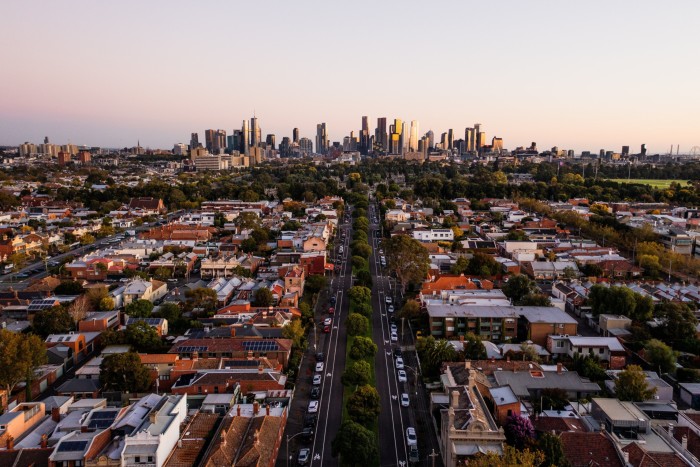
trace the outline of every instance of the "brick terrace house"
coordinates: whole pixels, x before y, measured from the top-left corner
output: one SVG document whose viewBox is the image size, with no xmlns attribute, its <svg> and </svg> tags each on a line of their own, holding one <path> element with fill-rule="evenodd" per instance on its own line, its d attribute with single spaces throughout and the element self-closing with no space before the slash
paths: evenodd
<svg viewBox="0 0 700 467">
<path fill-rule="evenodd" d="M 138 211 L 144 215 L 154 215 L 165 212 L 166 210 L 162 199 L 158 199 L 151 197 L 141 197 L 139 198 L 132 198 L 129 203 L 128 208 L 131 211 Z"/>
<path fill-rule="evenodd" d="M 186 394 L 191 395 L 235 393 L 238 386 L 241 392 L 245 393 L 284 389 L 286 381 L 286 376 L 274 370 L 266 370 L 261 367 L 230 369 L 201 370 L 193 374 L 183 374 L 172 386 L 170 391 L 174 394 Z"/>
<path fill-rule="evenodd" d="M 236 359 L 259 358 L 264 357 L 270 360 L 276 360 L 286 368 L 291 353 L 292 341 L 288 339 L 256 339 L 232 337 L 223 337 L 213 339 L 205 338 L 187 339 L 175 344 L 168 353 L 178 354 L 181 359 L 186 358 L 223 358 Z"/>
</svg>

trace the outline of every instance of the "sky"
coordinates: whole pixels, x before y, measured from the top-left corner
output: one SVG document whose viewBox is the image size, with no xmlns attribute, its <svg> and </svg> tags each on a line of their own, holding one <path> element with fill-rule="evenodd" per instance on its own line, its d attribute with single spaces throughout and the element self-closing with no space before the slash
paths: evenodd
<svg viewBox="0 0 700 467">
<path fill-rule="evenodd" d="M 700 142 L 700 2 L 694 0 L 670 2 L 635 0 L 569 2 L 560 0 L 464 1 L 197 1 L 36 1 L 0 2 L 0 145 L 16 145 L 26 141 L 41 143 L 46 135 L 55 143 L 110 147 L 141 146 L 170 149 L 177 142 L 189 143 L 190 132 L 199 132 L 201 142 L 206 128 L 232 130 L 255 113 L 264 134 L 275 133 L 278 142 L 299 126 L 301 135 L 314 139 L 316 123 L 326 122 L 331 141 L 340 141 L 353 130 L 357 135 L 363 114 L 369 116 L 372 133 L 378 117 L 418 120 L 420 135 L 431 129 L 437 136 L 453 127 L 456 139 L 464 136 L 464 128 L 479 122 L 489 141 L 493 135 L 503 138 L 506 149 L 537 142 L 539 149 L 557 147 L 577 150 L 618 150 L 629 144 L 635 153 L 644 142 L 651 153 L 666 152 L 677 143 L 683 153 Z"/>
</svg>

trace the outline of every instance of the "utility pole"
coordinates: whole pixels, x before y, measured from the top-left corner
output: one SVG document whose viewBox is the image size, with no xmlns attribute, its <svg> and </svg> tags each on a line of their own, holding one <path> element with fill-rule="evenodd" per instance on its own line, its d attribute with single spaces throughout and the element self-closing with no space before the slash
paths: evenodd
<svg viewBox="0 0 700 467">
<path fill-rule="evenodd" d="M 432 458 L 432 467 L 435 467 L 435 459 L 439 454 L 436 453 L 434 447 L 432 450 L 432 453 L 428 455 L 428 456 Z"/>
</svg>

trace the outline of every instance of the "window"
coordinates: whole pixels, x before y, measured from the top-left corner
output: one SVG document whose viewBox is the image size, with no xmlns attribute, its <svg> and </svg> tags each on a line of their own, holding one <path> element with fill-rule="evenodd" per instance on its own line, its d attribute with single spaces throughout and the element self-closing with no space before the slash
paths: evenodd
<svg viewBox="0 0 700 467">
<path fill-rule="evenodd" d="M 140 463 L 140 458 L 141 457 L 137 456 L 134 458 L 134 462 L 136 463 Z"/>
<path fill-rule="evenodd" d="M 560 340 L 556 342 L 556 348 L 563 348 L 565 343 L 564 341 Z"/>
<path fill-rule="evenodd" d="M 153 456 L 148 456 L 148 462 L 151 463 L 153 462 Z"/>
<path fill-rule="evenodd" d="M 198 394 L 202 394 L 202 386 L 198 386 L 197 390 L 198 392 Z"/>
<path fill-rule="evenodd" d="M 214 393 L 217 394 L 219 393 L 219 388 L 220 387 L 216 386 L 214 388 Z"/>
<path fill-rule="evenodd" d="M 600 349 L 599 347 L 599 354 L 603 354 L 605 349 L 601 347 Z"/>
<path fill-rule="evenodd" d="M 159 378 L 161 381 L 166 381 L 170 379 L 169 376 L 170 375 L 160 375 Z"/>
</svg>

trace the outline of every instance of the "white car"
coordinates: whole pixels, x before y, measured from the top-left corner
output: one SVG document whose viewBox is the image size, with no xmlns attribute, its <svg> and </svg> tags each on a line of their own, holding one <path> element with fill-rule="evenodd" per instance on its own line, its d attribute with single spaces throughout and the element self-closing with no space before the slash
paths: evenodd
<svg viewBox="0 0 700 467">
<path fill-rule="evenodd" d="M 317 364 L 316 362 L 315 371 L 318 372 L 323 372 L 324 370 L 324 363 L 322 362 L 318 362 Z"/>
<path fill-rule="evenodd" d="M 385 301 L 385 302 L 387 305 L 392 304 L 392 298 L 390 296 L 386 296 Z"/>
<path fill-rule="evenodd" d="M 406 370 L 398 370 L 398 381 L 403 383 L 407 382 L 407 375 L 405 371 Z"/>
<path fill-rule="evenodd" d="M 396 332 L 391 332 L 390 338 L 392 342 L 397 342 L 398 340 L 398 336 Z"/>
<path fill-rule="evenodd" d="M 310 400 L 308 407 L 308 413 L 317 413 L 318 411 L 319 405 L 319 401 L 315 400 L 311 401 Z"/>
<path fill-rule="evenodd" d="M 404 363 L 402 357 L 397 357 L 395 363 L 396 368 L 399 369 L 403 369 L 404 367 Z"/>
<path fill-rule="evenodd" d="M 401 405 L 401 406 L 405 407 L 409 407 L 410 403 L 409 395 L 406 393 L 402 393 L 400 397 Z"/>
<path fill-rule="evenodd" d="M 415 428 L 409 426 L 406 430 L 406 435 L 407 443 L 409 446 L 413 445 L 417 445 L 417 438 Z"/>
<path fill-rule="evenodd" d="M 388 307 L 388 312 L 390 313 L 394 313 L 394 306 L 390 304 Z"/>
<path fill-rule="evenodd" d="M 397 330 L 397 325 L 393 323 L 390 326 L 390 331 L 393 332 L 397 332 L 398 328 Z"/>
<path fill-rule="evenodd" d="M 325 318 L 323 324 L 325 326 L 330 326 L 332 323 L 332 318 L 328 317 L 330 318 Z"/>
<path fill-rule="evenodd" d="M 319 374 L 315 374 L 313 377 L 313 379 L 312 384 L 315 386 L 321 385 L 322 380 L 322 376 Z"/>
</svg>

